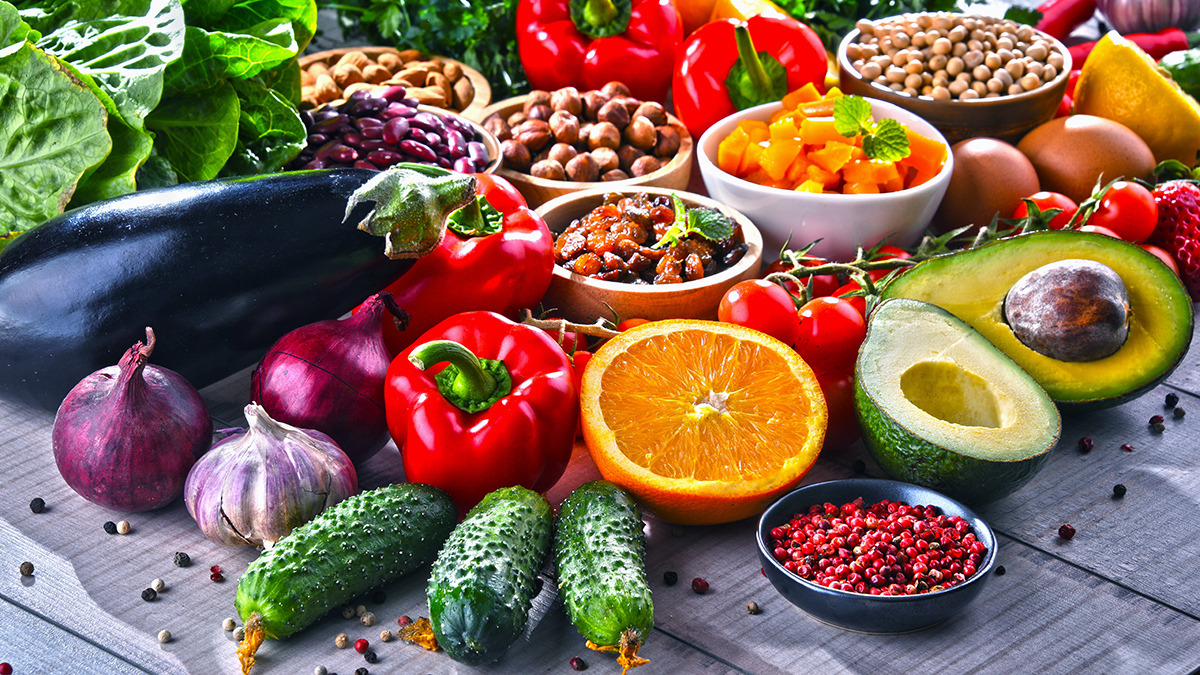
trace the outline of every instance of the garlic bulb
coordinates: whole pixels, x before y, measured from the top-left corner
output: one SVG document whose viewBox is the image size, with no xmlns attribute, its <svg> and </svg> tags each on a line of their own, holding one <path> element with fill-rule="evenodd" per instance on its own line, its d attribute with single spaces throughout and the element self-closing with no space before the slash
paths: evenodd
<svg viewBox="0 0 1200 675">
<path fill-rule="evenodd" d="M 185 483 L 184 496 L 187 509 L 207 538 L 223 545 L 271 545 L 324 510 L 357 492 L 357 475 L 352 462 L 330 437 L 318 431 L 297 428 L 271 419 L 262 407 L 253 402 L 244 409 L 249 428 L 217 442 L 192 468 Z"/>
</svg>

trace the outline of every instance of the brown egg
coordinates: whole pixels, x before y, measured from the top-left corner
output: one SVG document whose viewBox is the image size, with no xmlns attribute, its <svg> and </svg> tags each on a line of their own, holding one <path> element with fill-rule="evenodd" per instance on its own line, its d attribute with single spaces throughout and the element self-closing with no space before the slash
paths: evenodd
<svg viewBox="0 0 1200 675">
<path fill-rule="evenodd" d="M 946 194 L 931 224 L 939 233 L 971 225 L 986 227 L 997 213 L 1000 218 L 1009 218 L 1022 199 L 1040 191 L 1038 177 L 1032 164 L 1015 146 L 997 139 L 980 137 L 961 141 L 950 147 L 954 160 L 954 168 Z"/>
<path fill-rule="evenodd" d="M 1079 203 L 1091 195 L 1099 179 L 1105 183 L 1117 178 L 1149 178 L 1155 165 L 1153 153 L 1147 145 L 1137 134 L 1118 122 L 1090 115 L 1072 115 L 1054 119 L 1035 128 L 1022 138 L 1017 147 L 1029 158 L 1037 172 L 1042 189 L 1062 193 Z"/>
</svg>

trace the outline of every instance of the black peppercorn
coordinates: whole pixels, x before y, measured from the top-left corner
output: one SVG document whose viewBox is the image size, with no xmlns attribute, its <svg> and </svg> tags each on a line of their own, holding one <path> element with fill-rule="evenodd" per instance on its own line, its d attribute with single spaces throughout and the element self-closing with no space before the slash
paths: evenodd
<svg viewBox="0 0 1200 675">
<path fill-rule="evenodd" d="M 672 571 L 664 572 L 663 578 L 666 585 L 671 586 L 675 585 L 678 581 L 678 576 L 677 572 Z"/>
<path fill-rule="evenodd" d="M 32 576 L 34 572 L 34 566 L 32 562 L 26 561 L 21 563 L 19 570 L 22 576 Z"/>
<path fill-rule="evenodd" d="M 355 670 L 355 675 L 369 675 L 369 672 L 367 668 L 363 667 L 362 667 Z"/>
<path fill-rule="evenodd" d="M 183 552 L 176 552 L 174 556 L 174 564 L 179 567 L 185 567 L 189 566 L 191 561 L 190 557 L 187 553 Z"/>
<path fill-rule="evenodd" d="M 155 600 L 158 594 L 153 588 L 146 588 L 141 594 L 142 599 L 147 602 Z"/>
<path fill-rule="evenodd" d="M 1154 432 L 1162 434 L 1165 430 L 1165 425 L 1161 422 L 1151 425 L 1151 428 Z"/>
<path fill-rule="evenodd" d="M 1116 484 L 1113 488 L 1113 494 L 1114 498 L 1120 498 L 1124 497 L 1127 491 L 1127 487 L 1123 484 Z"/>
<path fill-rule="evenodd" d="M 865 462 L 861 459 L 856 459 L 852 464 L 852 469 L 855 473 L 862 474 L 866 472 L 866 466 Z"/>
<path fill-rule="evenodd" d="M 1167 394 L 1165 398 L 1165 407 L 1173 407 L 1177 405 L 1179 401 L 1178 395 L 1172 392 Z"/>
<path fill-rule="evenodd" d="M 587 663 L 583 659 L 578 656 L 574 656 L 569 662 L 569 663 L 573 670 L 578 671 L 582 671 L 588 669 Z"/>
<path fill-rule="evenodd" d="M 367 649 L 363 655 L 365 660 L 369 663 L 377 663 L 378 658 L 374 650 Z"/>
<path fill-rule="evenodd" d="M 1004 565 L 1000 565 L 995 568 L 994 574 L 998 576 L 1003 576 L 1006 572 Z"/>
<path fill-rule="evenodd" d="M 116 523 L 110 521 L 106 521 L 103 526 L 105 532 L 111 535 L 117 534 L 117 528 Z"/>
<path fill-rule="evenodd" d="M 752 615 L 758 615 L 761 611 L 760 607 L 754 602 L 749 602 L 747 605 L 747 609 L 748 613 Z"/>
<path fill-rule="evenodd" d="M 382 604 L 386 602 L 387 596 L 385 592 L 381 589 L 377 589 L 372 593 L 371 598 L 372 602 L 376 604 Z"/>
<path fill-rule="evenodd" d="M 33 513 L 38 514 L 42 513 L 45 509 L 45 503 L 43 499 L 39 497 L 40 498 L 34 498 L 30 503 L 30 508 Z"/>
</svg>

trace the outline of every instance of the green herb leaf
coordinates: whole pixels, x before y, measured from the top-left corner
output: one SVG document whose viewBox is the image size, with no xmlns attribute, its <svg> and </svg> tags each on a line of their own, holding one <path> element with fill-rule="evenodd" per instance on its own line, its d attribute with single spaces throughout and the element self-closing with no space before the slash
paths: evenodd
<svg viewBox="0 0 1200 675">
<path fill-rule="evenodd" d="M 224 82 L 216 86 L 194 92 L 183 92 L 164 99 L 146 119 L 146 128 L 155 133 L 155 147 L 160 154 L 168 159 L 182 181 L 207 180 L 216 177 L 233 152 L 237 144 L 240 107 L 237 93 L 231 84 Z"/>
<path fill-rule="evenodd" d="M 910 152 L 907 134 L 902 124 L 893 119 L 883 119 L 877 124 L 873 134 L 864 137 L 864 151 L 868 157 L 883 161 L 894 162 L 909 156 Z"/>
<path fill-rule="evenodd" d="M 856 96 L 843 96 L 834 101 L 834 125 L 839 134 L 850 139 L 862 135 L 862 148 L 867 157 L 884 161 L 896 161 L 909 156 L 910 152 L 907 134 L 903 125 L 893 119 L 886 118 L 878 122 L 872 120 L 870 104 L 863 98 Z"/>
<path fill-rule="evenodd" d="M 1044 14 L 1036 9 L 1026 7 L 1014 6 L 1010 6 L 1005 12 L 1002 18 L 1031 26 L 1035 26 L 1040 22 Z"/>
<path fill-rule="evenodd" d="M 862 134 L 868 133 L 872 122 L 872 110 L 870 105 L 864 98 L 850 95 L 837 98 L 834 103 L 834 125 L 837 132 L 844 137 L 853 138 Z"/>
<path fill-rule="evenodd" d="M 733 221 L 721 211 L 705 207 L 697 207 L 687 208 L 682 199 L 676 194 L 672 194 L 675 217 L 673 224 L 652 248 L 657 249 L 670 248 L 694 233 L 701 237 L 713 241 L 720 241 L 733 235 L 734 227 Z"/>
</svg>

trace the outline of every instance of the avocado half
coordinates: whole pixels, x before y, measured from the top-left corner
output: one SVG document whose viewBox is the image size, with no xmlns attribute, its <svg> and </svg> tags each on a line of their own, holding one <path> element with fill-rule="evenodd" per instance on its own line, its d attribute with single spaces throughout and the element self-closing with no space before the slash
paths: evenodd
<svg viewBox="0 0 1200 675">
<path fill-rule="evenodd" d="M 972 326 L 1034 377 L 1064 412 L 1112 407 L 1131 400 L 1155 387 L 1175 369 L 1186 354 L 1193 332 L 1193 308 L 1189 295 L 1177 276 L 1156 257 L 1137 246 L 1104 235 L 1074 231 L 1042 231 L 1000 239 L 980 247 L 925 260 L 894 279 L 881 293 L 882 298 L 911 298 L 940 306 Z M 1003 303 L 1009 288 L 1027 273 L 1046 264 L 1067 259 L 1093 260 L 1112 268 L 1121 277 L 1128 293 L 1131 312 L 1129 332 L 1125 342 L 1114 354 L 1095 361 L 1079 362 L 1061 361 L 1035 352 L 1019 341 L 1004 320 Z"/>
<path fill-rule="evenodd" d="M 864 443 L 882 469 L 895 479 L 926 486 L 970 505 L 984 504 L 1007 496 L 1027 483 L 1042 468 L 1058 440 L 1062 424 L 1057 407 L 1035 380 L 970 326 L 939 307 L 915 300 L 894 299 L 881 302 L 871 314 L 867 335 L 857 358 L 855 377 L 855 404 Z"/>
</svg>

